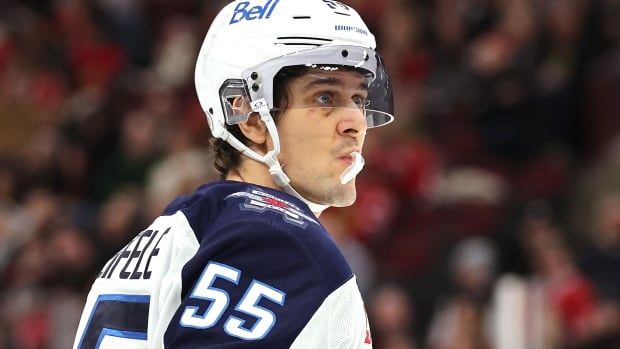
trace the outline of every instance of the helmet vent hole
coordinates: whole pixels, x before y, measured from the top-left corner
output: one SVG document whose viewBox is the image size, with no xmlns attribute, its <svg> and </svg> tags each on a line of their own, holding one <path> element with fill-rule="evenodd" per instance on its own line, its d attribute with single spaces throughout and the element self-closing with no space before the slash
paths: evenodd
<svg viewBox="0 0 620 349">
<path fill-rule="evenodd" d="M 348 55 L 348 51 L 346 50 L 342 50 L 341 55 L 342 53 L 342 56 L 346 58 Z"/>
<path fill-rule="evenodd" d="M 212 115 L 213 113 L 213 108 L 209 108 L 208 112 L 210 112 L 208 113 Z"/>
<path fill-rule="evenodd" d="M 325 44 L 333 41 L 332 39 L 317 37 L 295 36 L 282 36 L 277 38 L 278 40 L 274 43 L 277 45 L 283 45 L 287 46 L 291 45 L 298 46 L 321 46 Z"/>
<path fill-rule="evenodd" d="M 256 72 L 252 72 L 251 77 L 252 80 L 257 80 L 258 78 L 258 73 Z"/>
<path fill-rule="evenodd" d="M 256 92 L 259 90 L 259 85 L 255 83 L 252 85 L 252 89 L 255 93 Z"/>
</svg>

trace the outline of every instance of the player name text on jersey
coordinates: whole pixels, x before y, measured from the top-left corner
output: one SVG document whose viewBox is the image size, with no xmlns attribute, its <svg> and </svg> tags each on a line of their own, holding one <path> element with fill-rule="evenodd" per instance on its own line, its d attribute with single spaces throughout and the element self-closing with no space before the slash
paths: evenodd
<svg viewBox="0 0 620 349">
<path fill-rule="evenodd" d="M 115 278 L 120 279 L 150 279 L 152 272 L 149 268 L 153 258 L 157 256 L 160 250 L 158 247 L 163 238 L 169 233 L 170 227 L 163 231 L 149 229 L 140 233 L 129 243 L 111 259 L 108 262 L 98 276 L 98 278 L 107 279 Z"/>
</svg>

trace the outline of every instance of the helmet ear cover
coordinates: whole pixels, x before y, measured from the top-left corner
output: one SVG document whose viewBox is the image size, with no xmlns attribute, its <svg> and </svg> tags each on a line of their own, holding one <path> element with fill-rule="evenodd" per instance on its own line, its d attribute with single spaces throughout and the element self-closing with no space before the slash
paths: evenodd
<svg viewBox="0 0 620 349">
<path fill-rule="evenodd" d="M 226 123 L 229 125 L 233 125 L 247 121 L 251 112 L 250 99 L 249 93 L 245 81 L 241 79 L 228 79 L 221 85 L 219 93 L 223 110 L 224 112 Z"/>
<path fill-rule="evenodd" d="M 220 98 L 225 115 L 226 125 L 233 125 L 247 121 L 252 111 L 250 103 L 251 99 L 248 87 L 244 79 L 228 79 L 222 85 L 220 89 Z M 289 66 L 281 69 L 274 78 L 273 89 L 273 95 L 275 106 L 272 111 L 272 114 L 276 123 L 283 110 L 287 109 L 289 101 L 288 84 L 290 81 L 306 74 L 310 71 L 310 68 L 305 66 Z"/>
</svg>

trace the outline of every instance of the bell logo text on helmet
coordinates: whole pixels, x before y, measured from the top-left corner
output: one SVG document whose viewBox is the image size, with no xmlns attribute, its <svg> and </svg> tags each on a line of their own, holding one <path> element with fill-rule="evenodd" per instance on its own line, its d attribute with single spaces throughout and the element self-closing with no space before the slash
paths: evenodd
<svg viewBox="0 0 620 349">
<path fill-rule="evenodd" d="M 253 21 L 251 20 L 269 18 L 280 0 L 269 0 L 263 5 L 258 5 L 247 8 L 251 5 L 251 1 L 243 1 L 238 3 L 234 10 L 233 15 L 231 19 L 229 24 L 234 24 L 244 20 Z"/>
</svg>

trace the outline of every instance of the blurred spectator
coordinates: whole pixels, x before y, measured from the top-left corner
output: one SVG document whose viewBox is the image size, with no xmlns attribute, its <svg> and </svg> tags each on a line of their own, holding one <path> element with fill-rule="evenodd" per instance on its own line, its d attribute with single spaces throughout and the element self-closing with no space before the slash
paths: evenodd
<svg viewBox="0 0 620 349">
<path fill-rule="evenodd" d="M 620 306 L 620 280 L 617 273 L 620 268 L 620 195 L 611 193 L 601 195 L 594 204 L 592 210 L 593 222 L 592 226 L 590 247 L 583 257 L 582 264 L 582 268 L 597 287 L 599 296 L 605 299 L 617 302 Z"/>
<path fill-rule="evenodd" d="M 200 185 L 208 181 L 215 180 L 218 176 L 212 165 L 212 159 L 206 150 L 194 147 L 192 136 L 188 129 L 179 129 L 173 136 L 168 146 L 167 155 L 152 167 L 148 173 L 146 189 L 147 220 L 158 216 L 172 199 L 181 194 L 191 192 Z M 180 167 L 184 171 L 179 171 Z"/>
<path fill-rule="evenodd" d="M 400 287 L 394 284 L 383 284 L 378 287 L 372 297 L 368 308 L 371 328 L 373 332 L 373 345 L 380 348 L 391 348 L 414 349 L 419 348 L 416 344 L 412 333 L 415 319 L 415 311 L 412 302 L 406 292 Z"/>
<path fill-rule="evenodd" d="M 594 291 L 590 282 L 582 276 L 576 266 L 574 258 L 562 240 L 560 231 L 549 222 L 543 221 L 530 220 L 525 222 L 522 233 L 523 243 L 532 263 L 535 280 L 541 283 L 544 288 L 545 296 L 551 310 L 559 322 L 560 331 L 567 335 L 560 340 L 568 342 L 582 340 L 589 336 L 588 329 L 588 323 L 592 316 L 596 302 Z"/>
<path fill-rule="evenodd" d="M 496 253 L 494 247 L 488 240 L 481 238 L 472 238 L 461 241 L 456 247 L 451 257 L 450 264 L 451 277 L 458 294 L 465 295 L 473 300 L 477 300 L 484 303 L 488 301 L 491 289 L 494 283 L 497 266 Z"/>
<path fill-rule="evenodd" d="M 529 278 L 524 282 L 516 278 L 503 278 L 498 285 L 495 296 L 495 316 L 499 319 L 495 327 L 496 346 L 500 349 L 507 347 L 509 338 L 515 338 L 519 343 L 510 347 L 521 348 L 598 348 L 595 344 L 606 339 L 619 328 L 616 324 L 617 314 L 606 305 L 600 303 L 593 284 L 578 270 L 575 258 L 563 240 L 561 230 L 551 221 L 549 216 L 541 216 L 525 215 L 521 229 L 521 236 L 526 256 L 531 263 L 532 272 Z M 512 326 L 507 323 L 509 314 L 513 314 Z"/>
<path fill-rule="evenodd" d="M 199 49 L 199 43 L 197 36 L 194 32 L 192 24 L 193 20 L 189 17 L 181 17 L 168 20 L 163 27 L 163 32 L 161 44 L 157 49 L 156 54 L 156 60 L 154 63 L 154 70 L 159 78 L 162 87 L 174 88 L 178 88 L 182 86 L 192 79 L 193 75 L 196 53 Z"/>
<path fill-rule="evenodd" d="M 488 309 L 490 296 L 494 283 L 497 268 L 495 250 L 489 241 L 481 238 L 473 238 L 461 241 L 455 248 L 451 256 L 449 266 L 449 286 L 443 291 L 436 305 L 427 340 L 427 347 L 440 349 L 445 348 L 490 348 Z"/>
<path fill-rule="evenodd" d="M 95 184 L 98 197 L 104 198 L 111 194 L 118 187 L 129 185 L 138 185 L 144 182 L 149 170 L 154 163 L 158 155 L 157 142 L 157 129 L 156 120 L 145 110 L 137 110 L 127 114 L 122 121 L 120 143 L 107 158 L 100 161 Z"/>
<path fill-rule="evenodd" d="M 97 248 L 100 259 L 96 262 L 100 267 L 117 252 L 121 248 L 128 243 L 135 234 L 144 228 L 141 208 L 144 204 L 141 192 L 136 188 L 129 187 L 118 191 L 111 195 L 103 204 L 98 214 L 96 229 L 97 234 L 96 238 L 98 241 Z"/>
<path fill-rule="evenodd" d="M 443 308 L 439 310 L 433 323 L 430 332 L 427 347 L 433 349 L 483 349 L 490 348 L 483 330 L 485 328 L 482 311 L 476 303 L 466 298 L 455 297 L 445 304 Z"/>
<path fill-rule="evenodd" d="M 580 262 L 581 268 L 592 282 L 600 302 L 597 306 L 591 325 L 591 330 L 594 334 L 590 340 L 589 346 L 602 348 L 606 346 L 620 345 L 620 277 L 617 276 L 620 269 L 620 194 L 603 194 L 598 198 L 593 206 L 592 212 L 593 220 L 589 246 L 584 251 Z"/>
<path fill-rule="evenodd" d="M 145 20 L 144 4 L 138 1 L 116 0 L 98 0 L 96 3 L 100 12 L 101 18 L 101 24 L 112 40 L 120 44 L 131 60 L 134 64 L 143 66 L 149 64 L 151 59 L 149 50 L 151 42 L 150 38 L 146 31 L 149 29 Z"/>
</svg>

